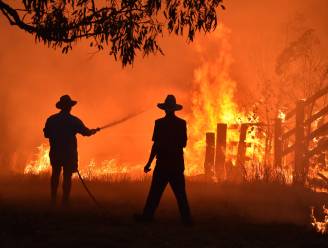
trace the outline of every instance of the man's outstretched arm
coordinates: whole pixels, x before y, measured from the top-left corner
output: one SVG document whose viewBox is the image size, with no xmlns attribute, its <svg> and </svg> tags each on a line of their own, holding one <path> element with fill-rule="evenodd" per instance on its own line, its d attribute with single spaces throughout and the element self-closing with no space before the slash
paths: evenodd
<svg viewBox="0 0 328 248">
<path fill-rule="evenodd" d="M 86 128 L 82 130 L 80 132 L 78 132 L 84 136 L 89 136 L 93 135 L 99 131 L 100 131 L 100 128 L 90 129 Z"/>
<path fill-rule="evenodd" d="M 99 131 L 100 131 L 100 128 L 91 129 L 87 128 L 81 120 L 78 120 L 77 123 L 77 133 L 79 133 L 84 136 L 89 136 L 93 135 Z"/>
</svg>

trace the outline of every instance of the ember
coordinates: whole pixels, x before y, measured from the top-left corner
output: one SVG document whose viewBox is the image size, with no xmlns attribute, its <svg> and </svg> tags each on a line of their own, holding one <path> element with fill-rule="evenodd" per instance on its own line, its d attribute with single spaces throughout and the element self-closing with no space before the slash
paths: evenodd
<svg viewBox="0 0 328 248">
<path fill-rule="evenodd" d="M 324 217 L 324 221 L 317 221 L 316 217 L 314 215 L 314 209 L 312 206 L 311 210 L 311 213 L 312 225 L 315 229 L 318 232 L 322 234 L 328 234 L 328 210 L 324 205 L 323 208 L 323 212 L 325 216 Z"/>
</svg>

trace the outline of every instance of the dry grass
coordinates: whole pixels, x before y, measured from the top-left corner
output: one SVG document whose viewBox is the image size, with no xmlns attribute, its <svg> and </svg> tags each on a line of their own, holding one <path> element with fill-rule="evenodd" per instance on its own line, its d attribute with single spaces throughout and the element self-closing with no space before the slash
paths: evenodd
<svg viewBox="0 0 328 248">
<path fill-rule="evenodd" d="M 135 224 L 131 216 L 142 209 L 149 185 L 149 180 L 134 182 L 125 181 L 121 183 L 88 182 L 90 188 L 106 210 L 106 214 L 96 209 L 77 180 L 73 182 L 72 207 L 68 210 L 51 210 L 48 205 L 48 178 L 15 176 L 8 179 L 1 179 L 0 184 L 0 247 L 134 247 L 312 247 L 327 247 L 328 238 L 314 232 L 310 224 L 310 206 L 320 209 L 323 204 L 328 203 L 328 195 L 315 193 L 307 190 L 277 184 L 251 183 L 245 185 L 227 184 L 209 184 L 198 182 L 191 182 L 187 184 L 190 203 L 195 221 L 195 226 L 191 228 L 184 227 L 180 224 L 175 201 L 170 189 L 166 191 L 157 214 L 156 222 L 148 225 Z"/>
</svg>

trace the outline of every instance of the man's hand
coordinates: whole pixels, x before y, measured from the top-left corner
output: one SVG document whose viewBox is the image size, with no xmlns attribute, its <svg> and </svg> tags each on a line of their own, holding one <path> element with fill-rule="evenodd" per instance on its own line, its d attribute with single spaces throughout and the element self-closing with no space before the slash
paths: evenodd
<svg viewBox="0 0 328 248">
<path fill-rule="evenodd" d="M 78 165 L 76 164 L 72 166 L 71 171 L 72 173 L 76 173 L 78 170 Z"/>
<path fill-rule="evenodd" d="M 147 172 L 151 171 L 150 166 L 151 168 L 151 164 L 149 163 L 148 162 L 144 168 L 144 173 L 149 173 Z"/>
<path fill-rule="evenodd" d="M 97 129 L 91 129 L 91 135 L 93 135 L 102 129 L 98 128 L 95 128 Z"/>
</svg>

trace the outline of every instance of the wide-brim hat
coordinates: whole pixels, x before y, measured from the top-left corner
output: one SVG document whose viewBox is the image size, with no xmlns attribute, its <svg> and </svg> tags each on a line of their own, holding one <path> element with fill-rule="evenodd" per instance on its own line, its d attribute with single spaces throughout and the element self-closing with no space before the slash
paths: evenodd
<svg viewBox="0 0 328 248">
<path fill-rule="evenodd" d="M 163 110 L 172 111 L 178 111 L 182 109 L 184 107 L 181 105 L 176 103 L 176 99 L 174 95 L 168 95 L 165 100 L 164 103 L 159 103 L 158 102 L 157 107 Z"/>
<path fill-rule="evenodd" d="M 60 97 L 60 99 L 56 104 L 56 108 L 61 109 L 74 106 L 75 104 L 76 106 L 77 101 L 70 99 L 72 98 L 68 95 L 64 95 Z"/>
</svg>

